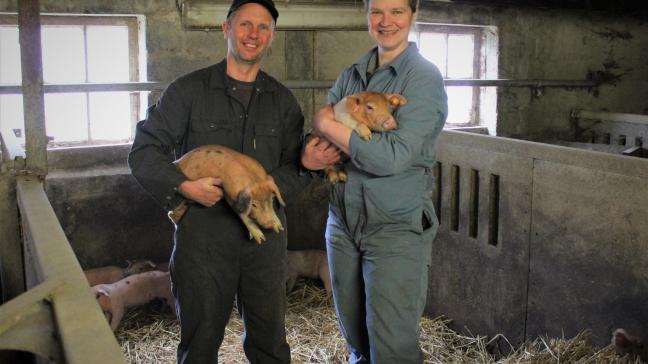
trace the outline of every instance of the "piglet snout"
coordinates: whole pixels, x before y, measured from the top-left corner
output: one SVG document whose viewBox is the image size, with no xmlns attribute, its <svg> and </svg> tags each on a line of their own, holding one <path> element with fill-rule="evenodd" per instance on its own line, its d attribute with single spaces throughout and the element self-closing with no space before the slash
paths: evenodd
<svg viewBox="0 0 648 364">
<path fill-rule="evenodd" d="M 389 116 L 383 121 L 382 126 L 384 129 L 385 130 L 393 130 L 398 128 L 398 126 L 395 119 L 391 116 Z"/>
</svg>

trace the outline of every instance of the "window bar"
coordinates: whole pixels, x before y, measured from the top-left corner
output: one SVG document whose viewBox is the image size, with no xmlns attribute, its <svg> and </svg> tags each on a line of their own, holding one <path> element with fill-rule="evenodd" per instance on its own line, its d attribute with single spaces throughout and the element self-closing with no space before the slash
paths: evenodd
<svg viewBox="0 0 648 364">
<path fill-rule="evenodd" d="M 136 20 L 129 22 L 127 27 L 128 31 L 129 69 L 129 82 L 138 82 L 140 73 L 138 60 L 139 56 L 138 41 L 138 24 Z M 131 131 L 130 140 L 134 139 L 135 133 L 136 125 L 140 117 L 140 111 L 142 92 L 130 92 L 129 95 L 131 110 Z"/>
<path fill-rule="evenodd" d="M 87 25 L 84 25 L 83 28 L 84 52 L 84 64 L 85 82 L 89 84 L 89 71 L 88 42 Z M 93 140 L 92 135 L 91 121 L 90 98 L 90 93 L 86 91 L 85 95 L 86 103 L 86 116 L 87 120 L 86 120 L 88 131 L 87 130 L 88 136 L 88 141 L 90 142 Z"/>
<path fill-rule="evenodd" d="M 448 77 L 448 67 L 449 61 L 448 57 L 449 55 L 448 51 L 449 47 L 448 48 L 449 38 L 449 33 L 444 33 L 445 45 L 445 67 L 443 75 L 445 79 L 446 78 Z"/>
<path fill-rule="evenodd" d="M 470 183 L 470 195 L 469 218 L 469 236 L 473 238 L 477 238 L 478 232 L 478 226 L 479 204 L 479 171 L 473 169 L 471 170 Z"/>
<path fill-rule="evenodd" d="M 490 174 L 489 197 L 489 222 L 488 239 L 488 243 L 493 246 L 497 246 L 498 242 L 499 208 L 500 186 L 499 176 L 494 174 Z"/>
</svg>

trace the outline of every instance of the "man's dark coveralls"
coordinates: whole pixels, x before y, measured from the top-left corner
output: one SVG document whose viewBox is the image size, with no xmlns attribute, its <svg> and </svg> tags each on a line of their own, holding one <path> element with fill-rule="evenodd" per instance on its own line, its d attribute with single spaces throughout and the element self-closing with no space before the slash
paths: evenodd
<svg viewBox="0 0 648 364">
<path fill-rule="evenodd" d="M 178 349 L 178 361 L 182 363 L 215 363 L 236 295 L 246 329 L 243 348 L 251 363 L 290 363 L 290 352 L 285 340 L 285 273 L 287 238 L 286 232 L 265 231 L 266 241 L 261 245 L 249 239 L 248 232 L 238 216 L 223 199 L 210 208 L 193 203 L 176 228 L 170 268 L 181 331 L 181 339 Z M 220 144 L 244 153 L 258 160 L 274 179 L 287 203 L 311 180 L 308 174 L 299 175 L 299 163 L 303 134 L 303 116 L 296 100 L 289 90 L 264 72 L 259 70 L 247 109 L 236 97 L 236 83 L 226 76 L 226 61 L 188 74 L 170 84 L 158 102 L 148 110 L 147 118 L 140 122 L 128 161 L 134 177 L 167 211 L 173 209 L 183 198 L 175 191 L 186 178 L 170 162 L 193 148 L 207 144 Z M 286 228 L 286 222 L 284 210 L 278 210 L 277 214 Z"/>
</svg>

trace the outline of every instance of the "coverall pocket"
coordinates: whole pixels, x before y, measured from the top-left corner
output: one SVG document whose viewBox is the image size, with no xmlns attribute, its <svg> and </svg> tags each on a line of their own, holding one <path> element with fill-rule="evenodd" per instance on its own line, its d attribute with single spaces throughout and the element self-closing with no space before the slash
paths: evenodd
<svg viewBox="0 0 648 364">
<path fill-rule="evenodd" d="M 422 232 L 422 226 L 421 222 L 423 198 L 422 193 L 422 185 L 420 179 L 415 176 L 403 176 L 398 175 L 394 176 L 370 179 L 363 182 L 363 197 L 365 208 L 366 220 L 365 231 L 371 231 L 387 225 L 401 225 L 410 230 L 420 233 Z"/>
<path fill-rule="evenodd" d="M 226 146 L 235 149 L 238 139 L 239 138 L 235 138 L 234 132 L 235 124 L 229 120 L 217 119 L 196 119 L 191 121 L 191 131 L 193 135 L 193 140 L 195 140 L 196 146 L 208 144 L 216 144 Z"/>
<path fill-rule="evenodd" d="M 267 170 L 271 170 L 279 166 L 281 155 L 281 129 L 276 125 L 259 123 L 254 126 L 254 156 Z"/>
</svg>

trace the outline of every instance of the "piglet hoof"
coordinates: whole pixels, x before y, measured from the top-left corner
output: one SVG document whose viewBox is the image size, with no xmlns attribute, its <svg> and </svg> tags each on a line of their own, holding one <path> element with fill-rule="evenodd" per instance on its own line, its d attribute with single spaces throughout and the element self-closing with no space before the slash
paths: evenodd
<svg viewBox="0 0 648 364">
<path fill-rule="evenodd" d="M 339 182 L 343 183 L 347 181 L 347 176 L 345 172 L 341 171 L 335 171 L 337 172 L 329 173 L 328 175 L 328 179 L 331 184 L 335 184 Z"/>
<path fill-rule="evenodd" d="M 169 219 L 175 224 L 177 225 L 180 219 L 177 215 L 175 215 L 173 211 L 169 211 L 168 214 Z"/>
<path fill-rule="evenodd" d="M 372 139 L 372 133 L 370 129 L 364 125 L 360 124 L 362 125 L 359 125 L 357 129 L 356 129 L 359 135 L 363 140 L 367 141 Z"/>
<path fill-rule="evenodd" d="M 259 230 L 257 229 L 253 229 L 255 230 L 250 230 L 249 233 L 250 239 L 253 239 L 259 244 L 263 243 L 265 241 L 265 237 L 263 233 Z"/>
</svg>

